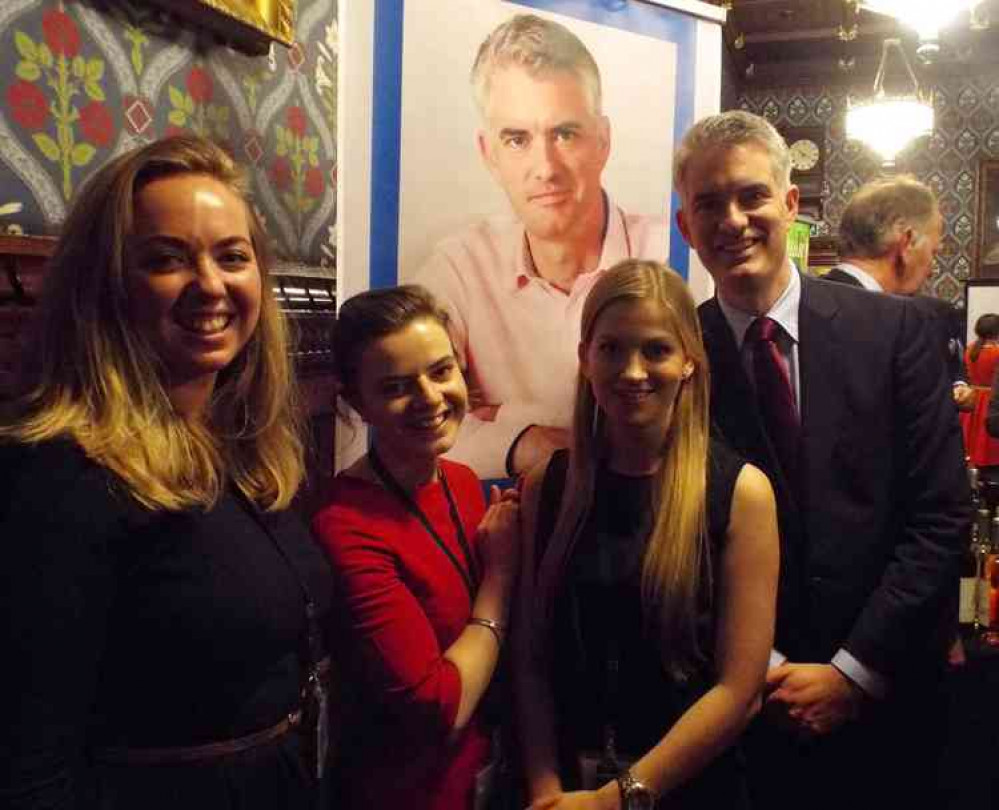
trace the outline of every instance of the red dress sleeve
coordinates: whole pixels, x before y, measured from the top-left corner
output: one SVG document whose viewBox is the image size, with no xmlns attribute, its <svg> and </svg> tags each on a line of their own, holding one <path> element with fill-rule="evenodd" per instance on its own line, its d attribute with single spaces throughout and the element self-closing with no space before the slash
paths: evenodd
<svg viewBox="0 0 999 810">
<path fill-rule="evenodd" d="M 408 728 L 437 736 L 451 732 L 462 690 L 458 670 L 442 655 L 464 629 L 471 612 L 471 601 L 459 574 L 420 523 L 386 490 L 359 479 L 343 476 L 334 483 L 328 503 L 315 517 L 314 528 L 332 562 L 351 640 L 358 647 L 350 653 L 357 656 L 367 692 L 378 695 L 386 707 Z M 474 543 L 474 531 L 484 511 L 482 492 L 472 471 L 447 465 L 448 479 L 469 540 Z M 464 560 L 439 483 L 416 492 L 416 501 L 459 560 Z"/>
</svg>

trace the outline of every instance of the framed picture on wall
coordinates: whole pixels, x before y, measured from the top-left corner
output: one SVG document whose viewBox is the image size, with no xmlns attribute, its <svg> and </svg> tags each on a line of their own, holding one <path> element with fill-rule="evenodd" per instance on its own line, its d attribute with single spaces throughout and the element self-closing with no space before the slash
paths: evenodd
<svg viewBox="0 0 999 810">
<path fill-rule="evenodd" d="M 980 161 L 978 179 L 978 211 L 976 250 L 974 278 L 999 279 L 999 160 L 985 160 Z"/>
<path fill-rule="evenodd" d="M 296 0 L 153 0 L 156 4 L 197 24 L 206 26 L 224 37 L 240 49 L 253 54 L 266 53 L 272 40 L 289 47 L 294 42 Z"/>
</svg>

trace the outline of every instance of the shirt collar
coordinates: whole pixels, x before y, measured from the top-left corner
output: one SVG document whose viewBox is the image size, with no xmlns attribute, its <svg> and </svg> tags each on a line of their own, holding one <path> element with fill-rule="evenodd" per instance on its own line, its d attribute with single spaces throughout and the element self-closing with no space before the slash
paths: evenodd
<svg viewBox="0 0 999 810">
<path fill-rule="evenodd" d="M 848 263 L 841 262 L 836 267 L 856 279 L 861 284 L 864 289 L 875 292 L 884 292 L 882 285 L 871 275 L 859 267 Z"/>
<path fill-rule="evenodd" d="M 796 344 L 799 338 L 799 307 L 801 295 L 801 282 L 796 266 L 791 261 L 791 270 L 788 284 L 777 300 L 765 315 L 777 322 Z M 733 333 L 737 346 L 741 352 L 746 332 L 751 324 L 759 316 L 745 312 L 727 303 L 718 295 L 718 302 L 723 314 Z"/>
</svg>

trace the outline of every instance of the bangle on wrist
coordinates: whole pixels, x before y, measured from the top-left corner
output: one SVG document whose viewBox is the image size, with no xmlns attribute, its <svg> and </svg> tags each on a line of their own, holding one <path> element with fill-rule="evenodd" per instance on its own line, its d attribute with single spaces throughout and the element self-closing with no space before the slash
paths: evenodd
<svg viewBox="0 0 999 810">
<path fill-rule="evenodd" d="M 468 620 L 468 624 L 480 626 L 484 627 L 490 630 L 493 634 L 499 647 L 502 647 L 505 628 L 500 622 L 494 620 L 473 616 Z"/>
</svg>

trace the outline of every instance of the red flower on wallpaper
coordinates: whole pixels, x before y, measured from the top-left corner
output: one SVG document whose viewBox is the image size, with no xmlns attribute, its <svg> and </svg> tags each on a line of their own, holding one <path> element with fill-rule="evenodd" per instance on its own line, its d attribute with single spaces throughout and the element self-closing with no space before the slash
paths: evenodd
<svg viewBox="0 0 999 810">
<path fill-rule="evenodd" d="M 42 28 L 45 41 L 51 51 L 57 55 L 61 54 L 71 58 L 76 56 L 80 49 L 80 35 L 78 27 L 68 13 L 57 9 L 51 9 L 44 14 L 42 20 Z"/>
<path fill-rule="evenodd" d="M 189 73 L 186 81 L 186 85 L 188 92 L 196 104 L 204 104 L 212 100 L 213 94 L 213 85 L 211 77 L 203 68 L 195 67 Z"/>
<path fill-rule="evenodd" d="M 93 144 L 99 147 L 104 147 L 111 143 L 114 132 L 114 125 L 111 114 L 107 106 L 100 102 L 90 102 L 80 110 L 80 125 L 83 136 Z"/>
<path fill-rule="evenodd" d="M 271 169 L 271 175 L 274 183 L 279 189 L 283 190 L 287 188 L 291 181 L 291 168 L 287 158 L 279 157 L 274 160 Z"/>
<path fill-rule="evenodd" d="M 34 84 L 23 80 L 18 80 L 9 87 L 7 95 L 7 104 L 12 118 L 22 127 L 29 130 L 37 130 L 44 126 L 48 118 L 48 101 L 43 91 Z"/>
<path fill-rule="evenodd" d="M 287 111 L 287 120 L 288 128 L 296 135 L 300 138 L 305 136 L 307 125 L 307 121 L 305 113 L 302 107 L 298 106 L 290 106 Z"/>
<path fill-rule="evenodd" d="M 310 167 L 306 173 L 304 184 L 304 189 L 307 194 L 312 197 L 317 198 L 322 196 L 324 189 L 324 178 L 321 170 L 317 167 Z"/>
</svg>

